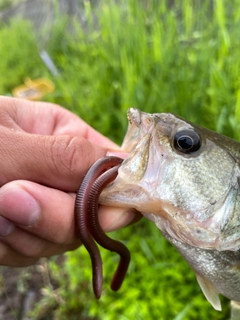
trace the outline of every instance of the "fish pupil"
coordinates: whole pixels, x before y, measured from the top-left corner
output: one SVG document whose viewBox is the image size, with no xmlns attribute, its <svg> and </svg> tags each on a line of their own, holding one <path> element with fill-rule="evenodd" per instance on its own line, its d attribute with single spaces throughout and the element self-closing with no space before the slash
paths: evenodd
<svg viewBox="0 0 240 320">
<path fill-rule="evenodd" d="M 199 136 L 196 132 L 192 130 L 186 129 L 187 130 L 182 130 L 176 133 L 174 137 L 174 145 L 175 149 L 183 153 L 192 153 L 198 150 L 200 150 L 199 149 L 201 145 L 201 140 Z"/>
<path fill-rule="evenodd" d="M 179 138 L 178 141 L 177 140 L 179 146 L 183 149 L 187 150 L 191 148 L 193 144 L 193 141 L 191 137 L 187 136 L 183 136 Z"/>
</svg>

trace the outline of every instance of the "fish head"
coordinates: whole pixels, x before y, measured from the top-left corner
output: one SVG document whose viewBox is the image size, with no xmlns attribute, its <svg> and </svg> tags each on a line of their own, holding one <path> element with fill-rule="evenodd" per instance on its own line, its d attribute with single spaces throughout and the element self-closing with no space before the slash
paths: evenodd
<svg viewBox="0 0 240 320">
<path fill-rule="evenodd" d="M 157 113 L 151 114 L 142 112 L 137 109 L 131 108 L 128 112 L 129 127 L 122 145 L 123 150 L 129 154 L 120 167 L 117 178 L 100 194 L 100 203 L 112 206 L 134 208 L 140 212 L 147 218 L 153 221 L 163 234 L 178 250 L 190 265 L 195 273 L 200 286 L 207 299 L 215 309 L 221 310 L 221 305 L 218 295 L 222 294 L 233 301 L 240 301 L 240 194 L 239 182 L 240 172 L 239 168 L 240 144 L 237 142 L 217 133 L 194 124 L 170 113 Z"/>
<path fill-rule="evenodd" d="M 238 160 L 240 147 L 238 143 L 228 138 L 214 132 L 191 123 L 170 113 L 158 113 L 150 114 L 131 107 L 128 111 L 129 126 L 122 145 L 123 150 L 127 152 L 128 156 L 120 166 L 117 178 L 103 191 L 100 197 L 100 203 L 112 206 L 134 208 L 156 224 L 163 234 L 169 235 L 175 239 L 194 246 L 206 249 L 213 248 L 219 250 L 234 250 L 240 246 L 239 235 L 233 232 L 233 224 L 236 219 L 235 204 L 238 193 L 238 183 L 239 171 Z"/>
</svg>

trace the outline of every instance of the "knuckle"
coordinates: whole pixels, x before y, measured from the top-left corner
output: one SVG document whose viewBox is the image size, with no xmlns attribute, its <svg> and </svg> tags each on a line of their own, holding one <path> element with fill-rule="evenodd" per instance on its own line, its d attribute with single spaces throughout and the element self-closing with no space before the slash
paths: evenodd
<svg viewBox="0 0 240 320">
<path fill-rule="evenodd" d="M 52 161 L 57 171 L 64 169 L 66 170 L 67 174 L 72 173 L 70 174 L 75 174 L 79 167 L 79 163 L 84 156 L 84 162 L 88 161 L 88 152 L 86 152 L 86 147 L 88 143 L 85 139 L 78 137 L 66 136 L 64 140 L 60 137 L 56 136 L 53 141 L 52 148 Z"/>
</svg>

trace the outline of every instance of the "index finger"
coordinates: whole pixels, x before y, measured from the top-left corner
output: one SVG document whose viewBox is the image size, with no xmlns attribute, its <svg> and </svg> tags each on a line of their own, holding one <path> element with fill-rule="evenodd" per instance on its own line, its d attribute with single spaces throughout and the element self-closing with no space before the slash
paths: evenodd
<svg viewBox="0 0 240 320">
<path fill-rule="evenodd" d="M 0 100 L 0 134 L 1 138 L 0 151 L 1 155 L 0 164 L 0 185 L 15 180 L 29 180 L 59 189 L 72 192 L 76 191 L 83 176 L 91 165 L 98 159 L 106 155 L 107 151 L 116 146 L 113 142 L 98 133 L 75 115 L 60 107 L 46 103 L 33 103 L 23 100 L 6 98 L 2 97 Z"/>
<path fill-rule="evenodd" d="M 115 143 L 95 130 L 89 125 L 76 115 L 64 108 L 54 104 L 45 102 L 35 102 L 25 100 L 0 96 L 0 107 L 1 111 L 0 124 L 1 126 L 1 117 L 3 117 L 3 113 L 5 113 L 4 118 L 4 122 L 6 123 L 7 114 L 9 118 L 6 125 L 13 126 L 11 119 L 14 120 L 19 129 L 32 134 L 51 135 L 66 135 L 79 136 L 84 138 L 91 142 L 107 148 L 119 148 Z"/>
</svg>

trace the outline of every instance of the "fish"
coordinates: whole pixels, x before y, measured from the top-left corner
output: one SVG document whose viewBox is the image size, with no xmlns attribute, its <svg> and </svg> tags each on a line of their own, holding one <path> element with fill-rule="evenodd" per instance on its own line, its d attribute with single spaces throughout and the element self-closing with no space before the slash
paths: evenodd
<svg viewBox="0 0 240 320">
<path fill-rule="evenodd" d="M 167 240 L 177 249 L 193 270 L 204 295 L 216 310 L 221 310 L 220 294 L 226 297 L 232 301 L 232 319 L 240 319 L 240 154 L 240 143 L 222 135 L 192 123 L 170 113 L 146 113 L 134 108 L 130 108 L 127 115 L 129 123 L 127 132 L 122 145 L 122 150 L 128 154 L 118 169 L 118 175 L 100 194 L 99 203 L 112 207 L 133 208 L 142 213 L 145 217 L 153 222 Z"/>
</svg>

